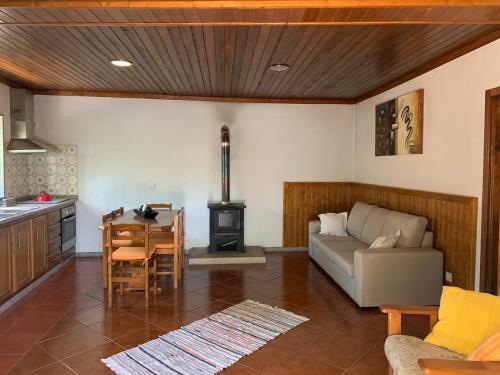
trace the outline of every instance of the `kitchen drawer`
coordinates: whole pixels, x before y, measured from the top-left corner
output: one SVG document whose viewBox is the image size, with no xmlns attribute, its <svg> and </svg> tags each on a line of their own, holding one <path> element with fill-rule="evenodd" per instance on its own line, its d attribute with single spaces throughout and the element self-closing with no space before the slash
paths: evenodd
<svg viewBox="0 0 500 375">
<path fill-rule="evenodd" d="M 47 268 L 49 269 L 60 263 L 62 256 L 60 251 L 58 252 L 53 254 L 49 254 L 47 257 Z"/>
<path fill-rule="evenodd" d="M 58 236 L 48 241 L 48 254 L 52 254 L 55 252 L 59 252 L 60 254 L 61 244 L 61 238 Z"/>
<path fill-rule="evenodd" d="M 53 225 L 48 228 L 48 237 L 49 241 L 59 236 L 61 232 L 61 227 L 59 223 Z"/>
<path fill-rule="evenodd" d="M 60 210 L 49 213 L 47 216 L 48 218 L 48 225 L 49 227 L 55 224 L 59 224 L 60 222 Z"/>
</svg>

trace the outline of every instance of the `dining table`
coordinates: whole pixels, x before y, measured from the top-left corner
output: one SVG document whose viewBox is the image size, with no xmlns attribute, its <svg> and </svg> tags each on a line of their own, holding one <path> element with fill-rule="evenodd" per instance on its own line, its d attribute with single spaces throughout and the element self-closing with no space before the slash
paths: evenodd
<svg viewBox="0 0 500 375">
<path fill-rule="evenodd" d="M 173 209 L 157 209 L 158 215 L 152 219 L 145 218 L 135 213 L 134 210 L 126 210 L 123 215 L 118 216 L 108 221 L 107 223 L 118 224 L 138 224 L 142 225 L 149 223 L 150 228 L 159 231 L 166 230 L 164 231 L 170 230 L 174 223 L 174 217 L 181 211 Z M 98 230 L 102 231 L 102 267 L 103 287 L 107 289 L 107 282 L 108 278 L 107 269 L 107 252 L 108 250 L 106 244 L 106 224 L 101 224 L 98 228 Z"/>
</svg>

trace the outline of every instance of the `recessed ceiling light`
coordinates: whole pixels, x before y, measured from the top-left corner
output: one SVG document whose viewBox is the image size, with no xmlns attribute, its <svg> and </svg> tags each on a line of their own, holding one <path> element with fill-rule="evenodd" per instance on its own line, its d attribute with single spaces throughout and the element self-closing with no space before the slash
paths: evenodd
<svg viewBox="0 0 500 375">
<path fill-rule="evenodd" d="M 277 64 L 272 64 L 267 67 L 268 72 L 269 71 L 278 72 L 288 71 L 290 68 L 291 67 L 287 64 L 283 63 L 275 63 Z"/>
<path fill-rule="evenodd" d="M 112 64 L 119 67 L 128 67 L 132 66 L 132 63 L 129 61 L 120 59 L 118 60 L 112 60 L 111 63 Z"/>
</svg>

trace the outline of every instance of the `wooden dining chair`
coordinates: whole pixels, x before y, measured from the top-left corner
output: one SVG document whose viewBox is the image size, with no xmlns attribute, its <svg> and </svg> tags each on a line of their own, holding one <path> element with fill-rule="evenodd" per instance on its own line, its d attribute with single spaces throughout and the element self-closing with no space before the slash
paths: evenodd
<svg viewBox="0 0 500 375">
<path fill-rule="evenodd" d="M 106 230 L 102 230 L 102 245 L 103 257 L 102 255 L 103 263 L 102 267 L 103 279 L 103 283 L 106 288 L 107 284 L 107 265 L 106 261 L 107 257 L 107 235 Z M 117 209 L 105 214 L 101 215 L 101 224 L 105 227 L 109 221 L 114 219 L 119 216 L 124 214 L 124 209 L 125 208 L 121 207 Z M 125 241 L 121 241 L 116 243 L 116 245 L 120 245 L 127 246 L 131 244 L 131 241 Z"/>
<path fill-rule="evenodd" d="M 107 259 L 108 289 L 108 305 L 112 308 L 113 292 L 113 283 L 119 283 L 120 287 L 120 293 L 123 294 L 124 288 L 124 283 L 143 283 L 145 295 L 145 300 L 146 306 L 148 305 L 149 289 L 149 281 L 151 270 L 153 274 L 154 284 L 154 294 L 156 294 L 156 259 L 154 255 L 154 250 L 149 247 L 149 240 L 150 228 L 148 222 L 144 225 L 136 224 L 113 224 L 109 222 L 106 228 L 108 253 Z M 135 244 L 144 244 L 140 246 L 116 246 L 116 240 L 128 240 Z M 122 235 L 123 232 L 128 232 L 127 236 Z M 154 262 L 151 269 L 150 266 L 150 261 Z"/>
<path fill-rule="evenodd" d="M 152 208 L 150 209 L 157 210 L 172 210 L 172 203 L 151 203 L 146 205 Z"/>
<path fill-rule="evenodd" d="M 167 228 L 154 228 L 151 233 L 150 242 L 151 247 L 157 257 L 156 270 L 157 277 L 164 275 L 173 275 L 174 288 L 178 288 L 178 282 L 180 278 L 181 267 L 180 263 L 182 258 L 181 251 L 182 251 L 181 238 L 182 238 L 181 233 L 183 210 L 180 210 L 178 214 L 174 217 L 174 222 L 172 226 Z"/>
</svg>

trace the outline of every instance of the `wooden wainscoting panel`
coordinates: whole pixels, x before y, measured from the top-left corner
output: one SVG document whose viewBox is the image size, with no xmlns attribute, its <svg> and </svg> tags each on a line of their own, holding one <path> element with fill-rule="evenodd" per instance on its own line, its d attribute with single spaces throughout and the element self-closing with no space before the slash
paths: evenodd
<svg viewBox="0 0 500 375">
<path fill-rule="evenodd" d="M 346 182 L 284 182 L 283 221 L 283 246 L 290 247 L 302 247 L 307 246 L 308 240 L 308 222 L 312 220 L 318 220 L 318 214 L 328 212 L 337 212 L 348 211 L 350 207 L 350 200 L 349 196 L 350 188 L 350 183 Z"/>
<path fill-rule="evenodd" d="M 315 218 L 320 213 L 329 211 L 334 212 L 349 210 L 356 201 L 361 201 L 383 207 L 426 217 L 429 221 L 428 227 L 434 234 L 434 246 L 444 253 L 446 271 L 453 272 L 453 282 L 448 284 L 474 290 L 475 280 L 475 265 L 477 226 L 477 198 L 464 196 L 357 183 L 331 182 L 323 183 L 284 183 L 284 194 L 283 245 L 296 247 L 307 246 L 307 225 L 308 221 Z"/>
</svg>

